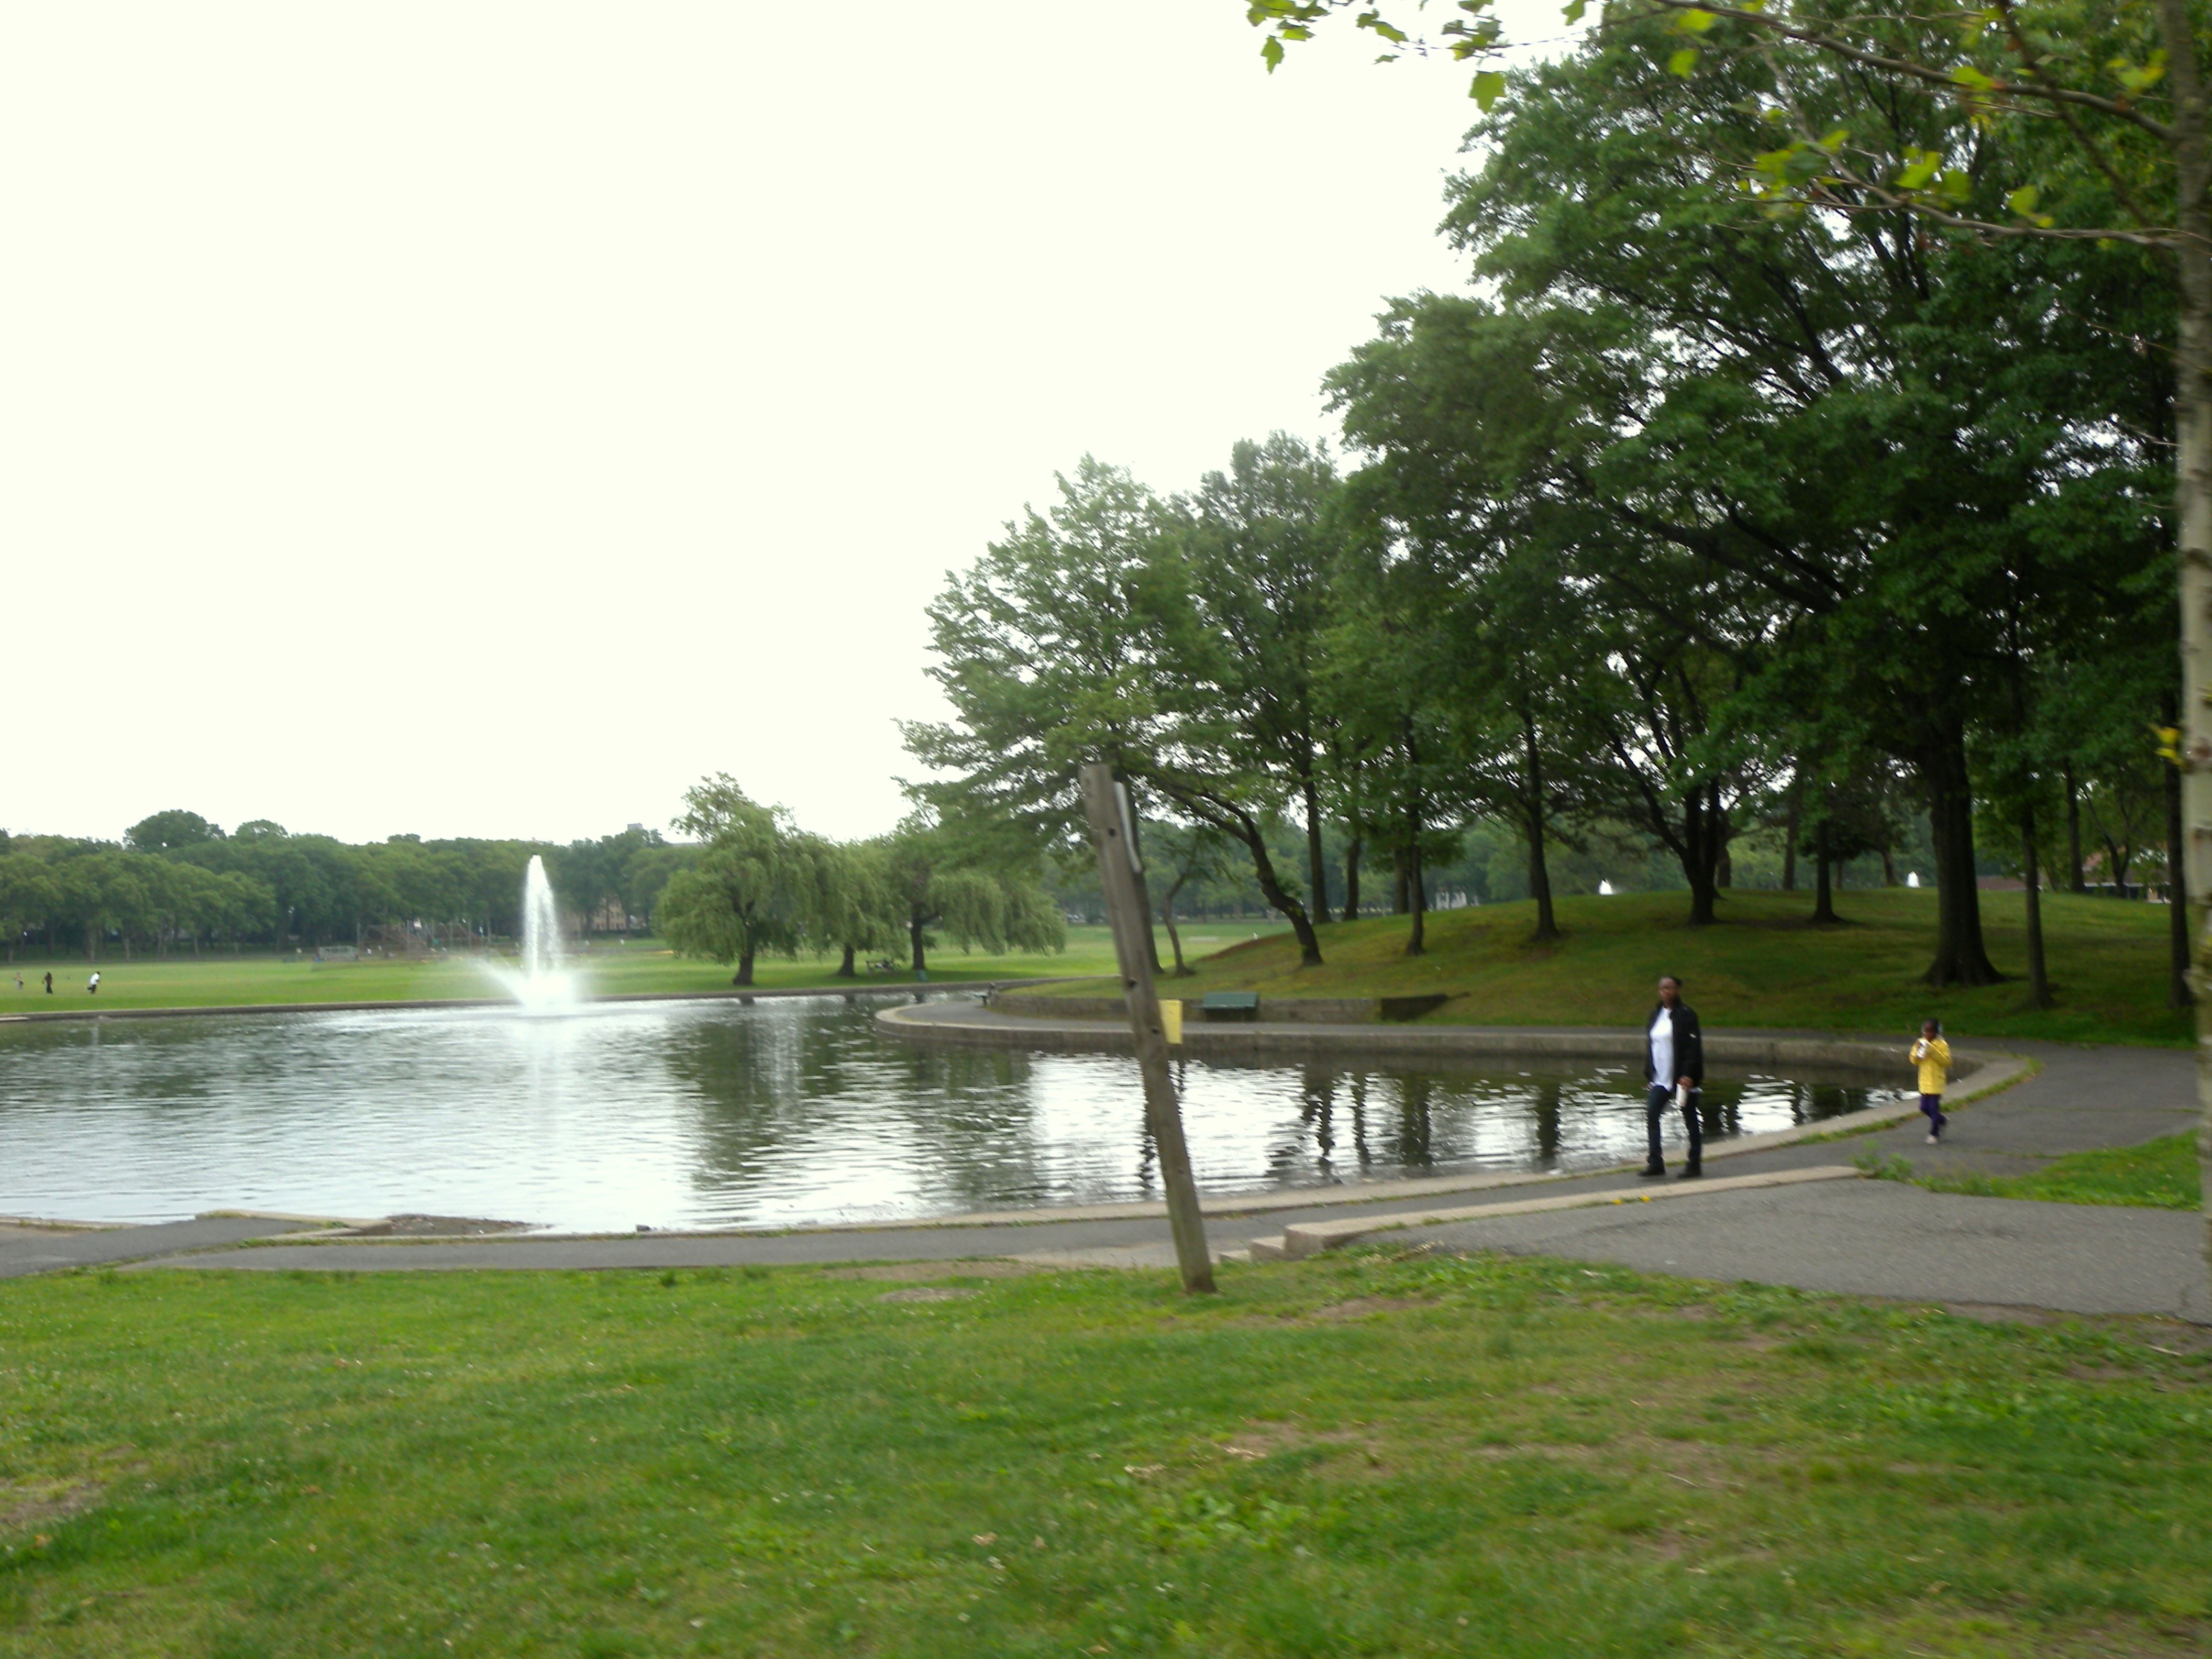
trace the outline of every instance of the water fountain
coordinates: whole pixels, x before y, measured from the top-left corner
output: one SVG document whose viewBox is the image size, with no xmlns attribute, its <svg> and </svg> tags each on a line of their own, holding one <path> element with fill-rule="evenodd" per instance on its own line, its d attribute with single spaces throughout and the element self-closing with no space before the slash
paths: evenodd
<svg viewBox="0 0 2212 1659">
<path fill-rule="evenodd" d="M 523 1007 L 532 1012 L 558 1011 L 572 1005 L 575 1000 L 574 975 L 563 966 L 560 919 L 555 895 L 540 856 L 533 855 L 529 861 L 524 882 L 521 915 L 521 950 L 516 967 L 487 961 L 484 967 Z"/>
</svg>

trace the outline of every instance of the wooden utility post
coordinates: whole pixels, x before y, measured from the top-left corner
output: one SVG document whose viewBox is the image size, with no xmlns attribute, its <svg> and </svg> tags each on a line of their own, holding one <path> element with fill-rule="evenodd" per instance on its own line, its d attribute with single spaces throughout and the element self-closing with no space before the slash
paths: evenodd
<svg viewBox="0 0 2212 1659">
<path fill-rule="evenodd" d="M 1212 1263 L 1169 1063 L 1168 1046 L 1152 972 L 1149 918 L 1126 792 L 1107 765 L 1090 763 L 1081 769 L 1081 783 L 1091 831 L 1097 852 L 1103 899 L 1111 927 L 1144 1087 L 1147 1123 L 1156 1149 L 1184 1289 L 1193 1293 L 1214 1291 Z"/>
</svg>

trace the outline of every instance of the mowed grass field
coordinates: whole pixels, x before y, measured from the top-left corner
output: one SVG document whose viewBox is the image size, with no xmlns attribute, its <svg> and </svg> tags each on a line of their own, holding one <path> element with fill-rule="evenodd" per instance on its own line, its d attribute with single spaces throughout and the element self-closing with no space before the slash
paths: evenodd
<svg viewBox="0 0 2212 1659">
<path fill-rule="evenodd" d="M 235 957 L 212 951 L 201 958 L 105 957 L 90 964 L 80 959 L 24 961 L 0 967 L 0 1015 L 100 1007 L 174 1007 L 474 998 L 501 994 L 477 962 L 465 957 L 376 960 L 318 965 L 307 957 Z M 574 962 L 592 994 L 714 992 L 731 988 L 732 969 L 713 963 L 680 957 L 654 940 L 599 941 Z M 1109 931 L 1102 927 L 1075 927 L 1064 953 L 963 954 L 956 948 L 931 951 L 928 969 L 932 983 L 1052 975 L 1112 974 L 1115 966 Z M 838 958 L 763 958 L 756 963 L 756 981 L 762 988 L 853 984 L 836 978 Z M 1186 927 L 1186 950 L 1208 951 L 1250 939 L 1258 924 Z M 903 965 L 893 974 L 860 974 L 859 984 L 912 983 L 912 975 Z M 96 967 L 103 978 L 96 998 L 86 993 L 87 975 Z M 44 994 L 42 975 L 54 973 L 55 993 Z"/>
<path fill-rule="evenodd" d="M 1183 1298 L 1159 1273 L 988 1276 L 981 1267 L 579 1274 L 81 1273 L 0 1284 L 0 1655 L 22 1659 L 317 1659 L 320 1656 L 1204 1656 L 1208 1659 L 1366 1656 L 2184 1656 L 2212 1643 L 2212 1360 L 2188 1327 L 1984 1324 L 1937 1310 L 1669 1279 L 1540 1260 L 1373 1255 L 1225 1270 L 1218 1297 Z"/>
<path fill-rule="evenodd" d="M 1932 890 L 1844 890 L 1836 900 L 1845 926 L 1808 927 L 1808 894 L 1737 890 L 1723 896 L 1720 924 L 1688 928 L 1685 893 L 1563 898 L 1557 906 L 1565 939 L 1533 945 L 1534 907 L 1527 902 L 1431 914 L 1425 956 L 1406 957 L 1407 919 L 1378 917 L 1322 929 L 1322 966 L 1304 969 L 1287 933 L 1243 943 L 1196 963 L 1194 976 L 1165 984 L 1188 999 L 1226 988 L 1281 995 L 1344 996 L 1443 992 L 1453 998 L 1431 1021 L 1613 1026 L 1636 1021 L 1651 1004 L 1656 976 L 1670 971 L 1685 978 L 1686 998 L 1709 1024 L 1890 1031 L 1908 1041 L 1925 1017 L 1942 1018 L 1954 1037 L 2011 1036 L 2075 1041 L 2187 1044 L 2193 1016 L 2167 1008 L 2167 911 L 2163 906 L 2060 894 L 2044 896 L 2047 957 L 2058 1006 L 2041 1013 L 2027 1009 L 2021 981 L 1978 989 L 1933 991 L 1921 979 L 1933 955 L 1937 900 Z M 1998 892 L 1981 895 L 1989 951 L 2002 973 L 2025 975 L 2024 895 Z M 1098 987 L 1067 986 L 1066 994 L 1097 994 Z"/>
</svg>

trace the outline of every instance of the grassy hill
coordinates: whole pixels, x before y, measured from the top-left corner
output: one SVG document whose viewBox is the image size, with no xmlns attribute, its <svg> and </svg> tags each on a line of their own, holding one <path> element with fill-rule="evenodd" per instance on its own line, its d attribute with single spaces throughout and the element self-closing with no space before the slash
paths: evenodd
<svg viewBox="0 0 2212 1659">
<path fill-rule="evenodd" d="M 2185 1045 L 2191 1017 L 2166 1008 L 2166 909 L 2162 906 L 2059 894 L 2044 897 L 2046 950 L 2059 1006 L 2042 1014 L 2027 1009 L 2021 981 L 1969 991 L 1932 991 L 1920 979 L 1934 951 L 1937 895 L 1928 890 L 1881 890 L 1839 893 L 1840 927 L 1808 927 L 1808 894 L 1741 890 L 1723 896 L 1721 924 L 1697 930 L 1685 926 L 1687 896 L 1675 893 L 1562 899 L 1558 908 L 1565 938 L 1541 946 L 1532 944 L 1533 906 L 1524 902 L 1431 915 L 1425 956 L 1406 957 L 1407 920 L 1393 916 L 1328 926 L 1321 932 L 1324 965 L 1303 970 L 1287 933 L 1244 942 L 1194 963 L 1194 976 L 1164 982 L 1164 991 L 1192 998 L 1212 989 L 1251 989 L 1274 995 L 1334 996 L 1446 992 L 1454 999 L 1429 1019 L 1451 1023 L 1597 1024 L 1634 1021 L 1650 1004 L 1660 973 L 1681 975 L 1691 1003 L 1713 1024 L 1897 1031 L 1901 1040 L 1931 1014 L 1960 1034 Z M 1988 948 L 2002 972 L 2025 975 L 2024 895 L 1983 894 Z M 1070 994 L 1097 994 L 1095 986 L 1062 988 Z"/>
</svg>

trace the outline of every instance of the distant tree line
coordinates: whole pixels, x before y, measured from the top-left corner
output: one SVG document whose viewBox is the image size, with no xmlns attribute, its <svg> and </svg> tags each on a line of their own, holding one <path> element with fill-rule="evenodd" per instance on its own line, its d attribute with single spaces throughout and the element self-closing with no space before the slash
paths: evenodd
<svg viewBox="0 0 2212 1659">
<path fill-rule="evenodd" d="M 1006 827 L 947 824 L 925 811 L 884 837 L 845 843 L 799 830 L 786 809 L 757 805 L 727 776 L 706 779 L 689 793 L 678 842 L 643 828 L 573 843 L 401 836 L 357 845 L 253 819 L 230 831 L 188 810 L 158 811 L 131 827 L 121 842 L 0 832 L 0 935 L 11 957 L 25 944 L 96 957 L 106 945 L 123 953 L 359 945 L 381 928 L 427 945 L 510 938 L 519 930 L 521 888 L 530 858 L 543 856 L 562 908 L 579 932 L 654 929 L 680 951 L 736 965 L 738 983 L 750 983 L 757 957 L 827 951 L 841 954 L 841 975 L 856 975 L 861 959 L 897 959 L 920 972 L 941 941 L 965 949 L 1056 951 L 1065 944 L 1061 910 L 1043 885 L 1037 849 Z"/>
<path fill-rule="evenodd" d="M 95 957 L 107 941 L 120 953 L 303 948 L 361 942 L 375 927 L 458 929 L 485 942 L 516 932 L 524 869 L 532 855 L 544 855 L 563 902 L 582 927 L 645 925 L 669 876 L 696 851 L 668 843 L 658 832 L 636 830 L 564 847 L 537 842 L 398 837 L 353 845 L 324 835 L 294 835 L 270 820 L 250 820 L 229 832 L 190 811 L 165 810 L 133 824 L 121 843 L 48 836 L 0 834 L 0 933 L 12 955 L 23 943 Z"/>
<path fill-rule="evenodd" d="M 1905 212 L 1763 213 L 1696 157 L 1758 147 L 1759 63 L 1672 73 L 1663 21 L 1601 30 L 1562 61 L 1527 69 L 1472 137 L 1480 163 L 1452 186 L 1449 231 L 1482 283 L 1480 294 L 1400 300 L 1328 383 L 1357 465 L 1283 435 L 1235 446 L 1228 468 L 1168 496 L 1087 457 L 931 605 L 936 675 L 954 716 L 905 728 L 940 811 L 1006 817 L 1075 845 L 1075 769 L 1104 759 L 1130 782 L 1147 840 L 1188 831 L 1231 848 L 1316 963 L 1332 887 L 1357 911 L 1367 867 L 1407 896 L 1408 951 L 1424 949 L 1423 895 L 1474 823 L 1517 842 L 1538 937 L 1555 933 L 1554 860 L 1608 839 L 1660 849 L 1679 872 L 1692 927 L 1719 921 L 1747 840 L 1778 844 L 1827 922 L 1839 863 L 1893 850 L 1922 823 L 1938 915 L 1932 984 L 1991 982 L 1976 878 L 1994 860 L 2027 884 L 2030 998 L 2047 1002 L 2039 889 L 2178 876 L 2180 793 L 2156 733 L 2173 725 L 2172 292 L 2142 246 L 1938 234 Z M 1825 121 L 1875 143 L 1935 146 L 1953 119 L 1941 97 L 1891 99 L 1840 73 L 1820 85 Z M 2172 996 L 2185 1000 L 2186 928 L 2175 906 Z"/>
</svg>

